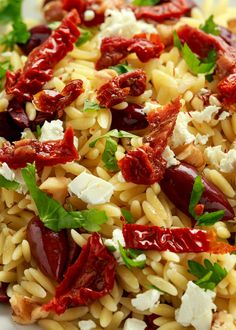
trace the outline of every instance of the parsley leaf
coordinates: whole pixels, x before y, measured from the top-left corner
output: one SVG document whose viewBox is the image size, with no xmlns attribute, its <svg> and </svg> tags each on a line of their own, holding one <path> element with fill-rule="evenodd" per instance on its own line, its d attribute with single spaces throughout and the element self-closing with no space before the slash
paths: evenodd
<svg viewBox="0 0 236 330">
<path fill-rule="evenodd" d="M 179 49 L 182 51 L 182 55 L 185 61 L 192 73 L 196 75 L 199 74 L 204 74 L 208 76 L 214 73 L 216 65 L 217 53 L 214 49 L 210 50 L 207 57 L 205 59 L 201 59 L 194 53 L 192 51 L 186 43 L 182 46 L 181 42 L 178 35 L 176 31 L 174 31 L 173 36 L 174 45 Z"/>
<path fill-rule="evenodd" d="M 93 102 L 89 100 L 87 100 L 84 102 L 84 106 L 83 111 L 96 111 L 102 109 L 98 103 Z"/>
<path fill-rule="evenodd" d="M 161 1 L 159 0 L 134 0 L 132 4 L 138 6 L 153 6 L 159 3 Z"/>
<path fill-rule="evenodd" d="M 192 190 L 190 198 L 189 207 L 189 212 L 197 222 L 197 225 L 202 225 L 209 226 L 222 219 L 224 215 L 225 211 L 223 210 L 207 213 L 207 212 L 202 215 L 198 216 L 195 211 L 195 208 L 199 202 L 205 189 L 205 188 L 202 182 L 201 176 L 197 176 L 195 179 Z"/>
<path fill-rule="evenodd" d="M 122 74 L 133 71 L 133 68 L 127 64 L 121 64 L 114 66 L 110 66 L 109 68 L 117 72 L 119 75 Z"/>
<path fill-rule="evenodd" d="M 139 252 L 138 256 L 135 252 L 131 251 L 130 250 L 132 249 L 128 249 L 126 250 L 118 241 L 119 246 L 119 250 L 122 258 L 126 266 L 130 269 L 134 267 L 141 268 L 141 269 L 145 267 L 146 263 L 146 260 L 140 260 L 142 261 L 136 260 L 135 260 L 140 254 Z M 133 257 L 132 255 L 133 252 Z"/>
<path fill-rule="evenodd" d="M 0 80 L 2 80 L 4 78 L 7 71 L 7 70 L 11 70 L 12 68 L 12 66 L 9 60 L 5 60 L 5 61 L 0 62 Z M 0 82 L 0 88 L 2 88 L 2 84 Z"/>
<path fill-rule="evenodd" d="M 97 141 L 103 138 L 113 137 L 116 138 L 130 138 L 137 137 L 137 135 L 132 134 L 128 132 L 122 130 L 118 131 L 117 129 L 114 129 L 97 138 L 89 144 L 89 147 L 94 148 L 97 142 Z"/>
<path fill-rule="evenodd" d="M 15 190 L 19 188 L 20 184 L 18 182 L 14 181 L 8 180 L 2 175 L 0 175 L 0 187 L 2 187 L 9 190 Z"/>
<path fill-rule="evenodd" d="M 204 266 L 199 263 L 195 261 L 191 260 L 188 261 L 189 272 L 193 275 L 198 278 L 198 280 L 193 282 L 203 289 L 215 290 L 213 289 L 227 276 L 227 272 L 225 268 L 223 268 L 217 263 L 212 264 L 208 259 L 204 259 Z"/>
<path fill-rule="evenodd" d="M 214 17 L 212 14 L 205 22 L 204 24 L 200 26 L 200 29 L 208 34 L 211 34 L 217 36 L 220 34 L 220 30 L 216 23 L 215 23 L 213 19 Z"/>
<path fill-rule="evenodd" d="M 134 220 L 132 215 L 130 211 L 126 210 L 125 208 L 121 208 L 121 212 L 127 223 L 134 223 Z"/>
<path fill-rule="evenodd" d="M 93 35 L 92 35 L 91 31 L 90 31 L 87 29 L 79 28 L 80 32 L 80 35 L 76 43 L 77 48 L 78 47 L 82 45 L 91 39 Z"/>
<path fill-rule="evenodd" d="M 104 151 L 102 155 L 102 159 L 106 168 L 109 170 L 114 171 L 118 171 L 119 169 L 115 155 L 115 154 L 117 150 L 117 143 L 112 138 L 108 137 L 106 140 Z"/>
<path fill-rule="evenodd" d="M 30 193 L 32 198 L 35 203 L 41 220 L 46 227 L 54 231 L 59 231 L 66 228 L 70 229 L 83 227 L 85 229 L 89 231 L 96 231 L 100 230 L 100 225 L 106 222 L 108 219 L 104 211 L 93 209 L 88 210 L 67 212 L 61 205 L 61 204 L 49 196 L 44 192 L 39 189 L 36 183 L 35 172 L 35 166 L 32 164 L 28 164 L 26 168 L 22 169 L 22 175 Z"/>
<path fill-rule="evenodd" d="M 13 22 L 18 19 L 21 19 L 21 8 L 23 0 L 1 0 L 0 3 L 0 20 L 1 24 L 10 23 L 8 22 Z"/>
<path fill-rule="evenodd" d="M 14 22 L 12 26 L 13 27 L 12 31 L 11 31 L 0 38 L 0 44 L 3 45 L 4 45 L 5 49 L 10 49 L 11 51 L 16 43 L 20 43 L 25 44 L 29 38 L 30 37 L 30 33 L 28 32 L 26 24 L 22 21 L 20 20 L 18 20 Z"/>
</svg>

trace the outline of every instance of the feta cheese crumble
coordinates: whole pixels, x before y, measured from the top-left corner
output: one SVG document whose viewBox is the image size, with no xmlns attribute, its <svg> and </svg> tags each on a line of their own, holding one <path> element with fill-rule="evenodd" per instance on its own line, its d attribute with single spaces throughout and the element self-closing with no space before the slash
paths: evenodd
<svg viewBox="0 0 236 330">
<path fill-rule="evenodd" d="M 216 293 L 209 290 L 206 291 L 195 284 L 191 280 L 188 284 L 187 289 L 181 299 L 182 302 L 180 308 L 175 311 L 175 317 L 177 322 L 184 326 L 190 326 L 190 325 L 194 326 L 196 330 L 210 330 L 212 322 L 212 310 L 216 311 L 216 306 L 213 302 L 214 297 L 215 299 Z"/>
<path fill-rule="evenodd" d="M 136 295 L 136 298 L 131 299 L 131 303 L 137 310 L 144 311 L 157 306 L 159 303 L 161 291 L 160 293 L 159 291 L 154 289 L 150 289 L 143 293 L 139 294 Z"/>
<path fill-rule="evenodd" d="M 78 323 L 80 330 L 91 330 L 96 328 L 96 325 L 94 321 L 90 320 L 85 320 L 83 321 L 79 321 Z"/>
<path fill-rule="evenodd" d="M 145 330 L 145 329 L 147 326 L 145 322 L 141 320 L 133 318 L 128 318 L 125 322 L 123 330 Z"/>
<path fill-rule="evenodd" d="M 217 106 L 213 105 L 212 105 L 205 107 L 203 111 L 191 111 L 190 114 L 191 118 L 198 123 L 202 123 L 204 122 L 209 123 L 219 111 L 221 108 Z"/>
<path fill-rule="evenodd" d="M 2 175 L 6 180 L 13 181 L 15 179 L 15 175 L 14 171 L 9 168 L 8 164 L 4 162 L 0 168 L 0 175 Z"/>
<path fill-rule="evenodd" d="M 109 202 L 114 190 L 114 188 L 112 184 L 106 181 L 91 174 L 89 174 L 85 172 L 83 172 L 73 180 L 72 180 L 68 186 L 70 193 L 72 193 L 85 202 L 93 205 L 102 204 Z"/>
<path fill-rule="evenodd" d="M 13 171 L 13 170 L 9 168 L 8 164 L 4 162 L 0 168 L 0 175 L 1 175 L 7 180 L 11 181 L 15 181 L 20 184 L 19 188 L 15 191 L 19 192 L 17 193 L 21 193 L 25 194 L 28 190 L 28 189 L 22 176 L 21 171 L 20 169 Z"/>
<path fill-rule="evenodd" d="M 104 242 L 105 245 L 109 247 L 109 246 L 114 248 L 115 250 L 113 253 L 114 256 L 119 264 L 124 264 L 123 259 L 120 253 L 119 248 L 119 242 L 122 247 L 125 247 L 125 242 L 124 237 L 122 231 L 123 230 L 116 228 L 118 229 L 113 230 L 112 237 L 112 239 L 106 239 Z"/>
<path fill-rule="evenodd" d="M 209 163 L 218 168 L 221 172 L 228 173 L 235 173 L 236 169 L 236 148 L 232 149 L 225 153 L 222 151 L 221 146 L 216 146 L 212 147 L 209 147 L 205 149 L 205 155 L 209 162 Z"/>
<path fill-rule="evenodd" d="M 175 148 L 181 145 L 188 144 L 189 144 L 195 140 L 195 136 L 189 132 L 188 128 L 188 124 L 191 120 L 191 118 L 188 113 L 184 112 L 180 112 L 177 117 L 176 123 L 171 139 L 171 145 Z"/>
<path fill-rule="evenodd" d="M 108 9 L 105 13 L 106 18 L 104 23 L 100 27 L 101 30 L 99 34 L 99 39 L 106 37 L 116 36 L 120 36 L 129 38 L 133 37 L 133 35 L 141 33 L 156 33 L 156 28 L 151 24 L 149 24 L 141 20 L 137 21 L 135 15 L 131 9 L 121 9 L 121 11 L 114 9 Z"/>
<path fill-rule="evenodd" d="M 62 121 L 58 119 L 59 120 L 54 120 L 50 122 L 46 121 L 45 122 L 42 127 L 41 130 L 41 136 L 39 137 L 39 141 L 42 142 L 48 141 L 51 140 L 60 140 L 64 138 L 63 122 Z"/>
<path fill-rule="evenodd" d="M 162 155 L 162 156 L 167 162 L 167 168 L 172 167 L 170 166 L 178 165 L 180 162 L 175 158 L 175 154 L 174 153 L 170 148 L 168 145 L 163 152 Z"/>
<path fill-rule="evenodd" d="M 148 113 L 154 111 L 161 107 L 162 106 L 158 103 L 156 102 L 152 102 L 149 101 L 145 102 L 144 106 L 143 111 L 146 115 L 150 114 Z"/>
</svg>

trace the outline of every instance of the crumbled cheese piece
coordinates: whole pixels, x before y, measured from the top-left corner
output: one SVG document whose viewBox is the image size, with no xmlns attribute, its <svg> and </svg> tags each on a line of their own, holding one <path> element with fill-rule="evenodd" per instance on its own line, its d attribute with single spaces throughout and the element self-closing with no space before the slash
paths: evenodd
<svg viewBox="0 0 236 330">
<path fill-rule="evenodd" d="M 105 13 L 106 18 L 104 23 L 100 26 L 101 32 L 98 34 L 101 39 L 105 37 L 116 36 L 121 36 L 129 38 L 133 37 L 133 35 L 141 33 L 156 33 L 157 31 L 155 27 L 151 24 L 149 24 L 141 20 L 137 21 L 135 15 L 131 9 L 121 9 L 121 11 L 114 9 L 108 9 Z"/>
<path fill-rule="evenodd" d="M 229 314 L 225 311 L 220 311 L 219 313 L 215 313 L 213 318 L 213 322 L 211 330 L 236 330 L 236 321 L 234 320 L 234 316 L 231 314 Z"/>
<path fill-rule="evenodd" d="M 142 109 L 145 114 L 148 115 L 148 113 L 156 110 L 162 106 L 158 103 L 156 102 L 152 102 L 148 101 L 147 102 L 146 101 L 143 109 Z"/>
<path fill-rule="evenodd" d="M 209 290 L 206 291 L 198 286 L 194 283 L 191 280 L 188 284 L 187 289 L 181 299 L 182 302 L 180 308 L 176 310 L 175 317 L 177 322 L 184 326 L 190 326 L 190 325 L 194 326 L 196 330 L 210 330 L 212 321 L 212 310 L 216 311 L 216 306 L 213 302 L 214 297 L 215 299 L 216 293 Z"/>
<path fill-rule="evenodd" d="M 231 114 L 228 112 L 227 111 L 223 111 L 219 116 L 219 118 L 217 118 L 221 121 L 224 120 L 230 116 Z"/>
<path fill-rule="evenodd" d="M 116 249 L 113 253 L 114 257 L 115 257 L 119 264 L 124 264 L 123 259 L 120 254 L 119 247 L 119 242 L 122 247 L 125 247 L 125 242 L 123 234 L 121 229 L 115 229 L 114 231 L 113 229 L 112 237 L 113 235 L 112 239 L 106 239 L 104 242 L 104 243 L 106 246 L 110 246 Z M 145 257 L 146 259 L 146 256 Z"/>
<path fill-rule="evenodd" d="M 79 175 L 73 180 L 72 180 L 68 186 L 70 192 L 74 194 L 79 198 L 85 202 L 93 205 L 102 204 L 109 202 L 114 190 L 114 188 L 112 184 L 102 179 L 91 174 L 89 174 L 85 172 L 84 172 Z"/>
<path fill-rule="evenodd" d="M 143 293 L 139 294 L 136 295 L 136 298 L 131 299 L 131 304 L 138 310 L 143 311 L 156 307 L 157 303 L 159 303 L 161 291 L 160 293 L 159 291 L 154 289 L 150 289 Z"/>
<path fill-rule="evenodd" d="M 205 155 L 210 164 L 214 165 L 215 167 L 219 168 L 220 171 L 226 173 L 234 173 L 236 170 L 236 149 L 232 149 L 225 153 L 222 151 L 221 146 L 215 146 L 213 147 L 209 147 L 205 149 Z"/>
<path fill-rule="evenodd" d="M 145 330 L 145 329 L 147 326 L 145 322 L 138 319 L 132 318 L 128 318 L 125 322 L 123 330 Z"/>
<path fill-rule="evenodd" d="M 94 19 L 95 17 L 95 12 L 92 10 L 86 10 L 84 13 L 84 21 L 90 21 Z"/>
<path fill-rule="evenodd" d="M 171 145 L 175 148 L 181 145 L 188 144 L 194 141 L 195 140 L 195 136 L 189 132 L 188 128 L 188 124 L 191 120 L 191 119 L 188 113 L 184 112 L 180 112 L 177 117 L 176 123 L 171 139 Z"/>
<path fill-rule="evenodd" d="M 90 320 L 85 320 L 83 321 L 79 321 L 78 323 L 80 330 L 91 330 L 97 327 L 96 326 L 96 325 L 94 321 Z"/>
<path fill-rule="evenodd" d="M 175 154 L 174 153 L 170 148 L 168 145 L 163 152 L 162 155 L 162 156 L 167 162 L 167 168 L 168 168 L 174 165 L 178 165 L 179 163 L 179 161 L 175 158 Z"/>
<path fill-rule="evenodd" d="M 212 105 L 205 107 L 206 108 L 202 111 L 192 111 L 190 112 L 190 116 L 191 116 L 193 120 L 199 123 L 203 123 L 204 122 L 209 123 L 214 117 L 218 112 L 220 109 L 220 107 L 213 105 Z"/>
<path fill-rule="evenodd" d="M 15 179 L 15 175 L 14 171 L 9 168 L 8 164 L 4 162 L 0 168 L 0 175 L 2 175 L 6 180 L 13 181 Z"/>
<path fill-rule="evenodd" d="M 52 140 L 59 140 L 63 139 L 64 135 L 63 127 L 63 123 L 62 121 L 58 119 L 59 120 L 54 120 L 50 122 L 46 121 L 45 122 L 42 127 L 41 130 L 41 135 L 39 139 L 41 142 Z"/>
<path fill-rule="evenodd" d="M 194 144 L 197 145 L 197 144 L 204 145 L 208 142 L 209 136 L 210 135 L 203 135 L 199 133 L 198 132 L 195 138 Z"/>
</svg>

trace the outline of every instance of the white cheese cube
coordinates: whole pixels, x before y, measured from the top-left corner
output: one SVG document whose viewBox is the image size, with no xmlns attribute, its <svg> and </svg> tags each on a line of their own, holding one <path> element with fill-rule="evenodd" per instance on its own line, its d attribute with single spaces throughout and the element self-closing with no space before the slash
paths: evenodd
<svg viewBox="0 0 236 330">
<path fill-rule="evenodd" d="M 83 172 L 73 180 L 71 182 L 68 187 L 70 192 L 74 194 L 86 203 L 94 205 L 103 204 L 107 202 L 109 202 L 114 190 L 114 188 L 112 184 L 102 179 L 90 174 Z"/>
<path fill-rule="evenodd" d="M 145 330 L 145 329 L 147 326 L 145 322 L 138 319 L 132 318 L 128 318 L 125 322 L 123 330 Z"/>
<path fill-rule="evenodd" d="M 188 284 L 187 289 L 181 299 L 182 302 L 180 308 L 176 310 L 175 317 L 177 322 L 184 326 L 190 326 L 190 325 L 194 326 L 196 330 L 210 330 L 212 322 L 212 310 L 216 311 L 216 305 L 212 302 L 216 295 L 215 292 L 208 290 L 206 291 L 195 284 L 191 280 Z"/>
<path fill-rule="evenodd" d="M 41 130 L 41 135 L 39 139 L 41 142 L 53 140 L 59 140 L 63 139 L 64 135 L 63 126 L 63 122 L 60 120 L 54 120 L 50 122 L 46 121 L 45 122 L 42 127 Z"/>
<path fill-rule="evenodd" d="M 106 239 L 104 242 L 105 245 L 109 247 L 110 246 L 115 248 L 116 249 L 113 253 L 114 256 L 119 264 L 124 264 L 123 259 L 121 256 L 119 249 L 119 242 L 122 247 L 125 247 L 125 242 L 124 237 L 122 231 L 123 230 L 116 228 L 118 229 L 113 230 L 112 237 L 113 235 L 112 239 Z M 146 259 L 146 256 L 145 257 Z"/>
<path fill-rule="evenodd" d="M 160 295 L 161 294 L 158 290 L 152 289 L 150 289 L 143 293 L 139 294 L 136 295 L 136 298 L 131 299 L 131 303 L 137 310 L 144 311 L 154 307 L 159 303 Z"/>
<path fill-rule="evenodd" d="M 78 323 L 80 330 L 91 330 L 97 327 L 96 326 L 96 325 L 94 321 L 90 320 L 85 320 L 83 321 L 79 321 Z"/>
</svg>

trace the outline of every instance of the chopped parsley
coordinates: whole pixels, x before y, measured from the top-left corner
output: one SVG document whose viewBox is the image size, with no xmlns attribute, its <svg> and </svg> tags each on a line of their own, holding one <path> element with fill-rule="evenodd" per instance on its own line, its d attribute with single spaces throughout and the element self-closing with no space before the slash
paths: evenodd
<svg viewBox="0 0 236 330">
<path fill-rule="evenodd" d="M 175 30 L 173 36 L 174 44 L 177 48 L 181 50 L 182 54 L 183 57 L 190 70 L 191 70 L 193 74 L 197 75 L 199 74 L 203 74 L 208 76 L 214 73 L 216 65 L 217 55 L 217 53 L 214 49 L 210 50 L 207 57 L 203 59 L 201 59 L 194 53 L 192 51 L 186 43 L 182 46 L 181 42 L 176 31 Z"/>
<path fill-rule="evenodd" d="M 36 182 L 35 173 L 35 166 L 32 164 L 28 164 L 22 171 L 22 175 L 25 182 L 27 186 L 31 196 L 37 208 L 40 220 L 44 223 L 45 227 L 46 227 L 56 232 L 66 228 L 69 229 L 83 228 L 86 230 L 91 232 L 100 230 L 100 225 L 106 222 L 108 219 L 105 212 L 96 209 L 92 209 L 80 211 L 75 211 L 67 212 L 61 204 L 39 189 Z"/>
<path fill-rule="evenodd" d="M 191 260 L 188 261 L 188 267 L 189 267 L 188 271 L 193 275 L 198 278 L 194 283 L 200 287 L 204 289 L 214 290 L 215 287 L 227 276 L 227 272 L 225 268 L 223 268 L 217 263 L 212 264 L 208 259 L 204 259 L 204 266 L 199 263 L 195 261 Z"/>
<path fill-rule="evenodd" d="M 197 176 L 195 179 L 191 194 L 189 205 L 189 212 L 197 222 L 197 225 L 201 225 L 210 226 L 212 225 L 223 218 L 225 211 L 223 210 L 207 213 L 207 212 L 201 215 L 197 215 L 195 211 L 195 208 L 198 204 L 200 200 L 205 189 L 204 184 L 203 186 L 202 180 L 200 176 Z"/>
<path fill-rule="evenodd" d="M 23 0 L 1 0 L 0 3 L 0 23 L 3 24 L 9 23 L 21 19 L 21 9 Z"/>
<path fill-rule="evenodd" d="M 138 6 L 153 6 L 159 3 L 161 1 L 159 0 L 134 0 L 132 4 Z"/>
<path fill-rule="evenodd" d="M 102 109 L 102 108 L 98 103 L 90 101 L 91 100 L 87 100 L 84 102 L 84 106 L 83 111 L 85 112 L 92 111 L 96 111 Z"/>
<path fill-rule="evenodd" d="M 11 70 L 12 68 L 12 66 L 9 60 L 5 60 L 5 61 L 0 62 L 0 88 L 2 88 L 2 83 L 1 85 L 2 78 L 3 80 L 6 74 L 7 70 Z"/>
<path fill-rule="evenodd" d="M 77 48 L 78 47 L 82 45 L 88 41 L 91 40 L 92 36 L 93 36 L 90 30 L 86 29 L 80 27 L 79 29 L 80 31 L 80 35 L 76 43 Z"/>
<path fill-rule="evenodd" d="M 125 73 L 133 71 L 133 68 L 127 64 L 119 64 L 115 66 L 110 66 L 109 68 L 115 71 L 120 75 Z"/>
<path fill-rule="evenodd" d="M 17 182 L 13 180 L 13 181 L 7 179 L 2 175 L 0 175 L 0 187 L 10 190 L 17 190 L 19 188 L 20 184 Z"/>
<path fill-rule="evenodd" d="M 124 208 L 121 208 L 121 211 L 122 215 L 127 223 L 134 223 L 134 220 L 132 215 L 131 212 Z"/>
<path fill-rule="evenodd" d="M 214 22 L 214 17 L 212 14 L 205 22 L 204 24 L 200 26 L 200 29 L 208 34 L 211 34 L 217 36 L 220 34 L 220 30 L 218 25 Z"/>
<path fill-rule="evenodd" d="M 138 260 L 139 254 L 140 256 L 143 252 L 139 250 L 131 249 L 125 249 L 118 241 L 119 246 L 119 250 L 122 258 L 126 266 L 130 269 L 134 267 L 141 268 L 141 269 L 145 267 L 146 263 L 146 259 L 144 260 Z"/>
<path fill-rule="evenodd" d="M 102 159 L 104 163 L 105 168 L 106 168 L 111 171 L 115 172 L 119 170 L 118 164 L 117 161 L 115 154 L 117 150 L 118 145 L 116 141 L 112 139 L 112 137 L 117 138 L 125 138 L 123 137 L 132 138 L 137 136 L 125 131 L 118 131 L 117 129 L 113 129 L 115 130 L 110 131 L 96 139 L 89 144 L 89 147 L 94 148 L 98 140 L 105 138 L 106 140 L 104 151 L 102 155 Z"/>
</svg>

